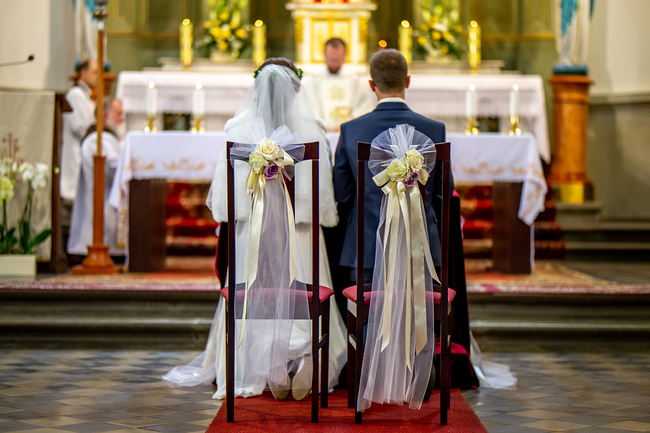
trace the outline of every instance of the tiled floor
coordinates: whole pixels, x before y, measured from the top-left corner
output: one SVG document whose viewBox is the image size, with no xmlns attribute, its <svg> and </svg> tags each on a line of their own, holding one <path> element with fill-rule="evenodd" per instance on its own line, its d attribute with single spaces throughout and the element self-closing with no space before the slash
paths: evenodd
<svg viewBox="0 0 650 433">
<path fill-rule="evenodd" d="M 141 431 L 176 432 L 204 432 L 221 403 L 211 399 L 214 389 L 208 386 L 171 389 L 161 381 L 160 376 L 174 365 L 187 363 L 196 353 L 143 352 L 34 351 L 0 351 L 0 433 L 104 432 L 121 433 Z M 519 382 L 515 390 L 482 389 L 464 392 L 466 397 L 490 433 L 513 432 L 519 433 L 559 431 L 568 432 L 602 433 L 650 431 L 650 354 L 606 354 L 487 354 L 486 359 L 507 364 L 518 374 Z"/>
</svg>

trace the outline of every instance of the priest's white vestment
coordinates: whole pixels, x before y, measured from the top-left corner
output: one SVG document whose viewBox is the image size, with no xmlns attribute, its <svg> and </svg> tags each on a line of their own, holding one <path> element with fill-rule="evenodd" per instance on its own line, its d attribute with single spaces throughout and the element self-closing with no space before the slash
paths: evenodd
<svg viewBox="0 0 650 433">
<path fill-rule="evenodd" d="M 332 74 L 324 65 L 322 70 L 316 74 L 304 77 L 304 85 L 311 105 L 315 115 L 324 120 L 329 131 L 337 131 L 342 123 L 354 119 L 375 109 L 376 101 L 368 83 L 368 79 L 358 75 L 346 72 L 344 65 L 336 74 Z"/>
<path fill-rule="evenodd" d="M 81 159 L 81 166 L 77 196 L 73 204 L 68 249 L 69 254 L 87 255 L 87 245 L 93 245 L 93 223 L 94 157 L 96 153 L 97 139 L 97 132 L 92 132 L 83 140 L 80 153 Z M 124 255 L 124 248 L 117 248 L 118 216 L 118 211 L 107 202 L 119 160 L 122 144 L 118 138 L 110 132 L 104 131 L 102 135 L 102 153 L 106 156 L 105 171 L 104 206 L 104 242 L 109 248 L 109 254 L 115 256 Z"/>
<path fill-rule="evenodd" d="M 81 141 L 88 129 L 95 121 L 95 104 L 91 97 L 91 89 L 83 82 L 79 80 L 78 85 L 71 88 L 66 94 L 66 98 L 73 110 L 72 112 L 64 113 L 63 118 L 63 140 L 61 160 L 60 195 L 63 199 L 74 200 L 77 193 L 77 189 L 81 167 Z"/>
</svg>

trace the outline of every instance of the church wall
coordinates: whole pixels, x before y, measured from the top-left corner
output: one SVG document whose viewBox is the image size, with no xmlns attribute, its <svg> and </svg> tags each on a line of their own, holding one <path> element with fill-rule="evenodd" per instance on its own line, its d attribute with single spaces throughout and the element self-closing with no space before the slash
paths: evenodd
<svg viewBox="0 0 650 433">
<path fill-rule="evenodd" d="M 594 183 L 596 198 L 603 203 L 602 217 L 608 219 L 650 219 L 650 146 L 650 126 L 647 121 L 650 115 L 650 54 L 647 49 L 647 41 L 650 37 L 650 28 L 647 24 L 647 19 L 650 15 L 650 2 L 643 0 L 597 0 L 590 31 L 589 60 L 590 77 L 596 82 L 591 90 L 588 135 L 587 164 L 587 174 Z"/>
<path fill-rule="evenodd" d="M 0 62 L 9 62 L 27 59 L 28 55 L 33 54 L 35 58 L 33 62 L 27 64 L 0 68 L 0 88 L 38 90 L 66 91 L 71 86 L 67 76 L 73 72 L 74 60 L 74 39 L 72 3 L 68 0 L 24 0 L 20 1 L 10 0 L 0 0 L 0 39 L 2 43 L 0 50 Z"/>
</svg>

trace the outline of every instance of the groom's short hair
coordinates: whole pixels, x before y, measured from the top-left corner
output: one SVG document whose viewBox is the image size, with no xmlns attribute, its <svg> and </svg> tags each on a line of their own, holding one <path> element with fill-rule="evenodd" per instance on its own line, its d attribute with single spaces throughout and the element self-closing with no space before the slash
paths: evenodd
<svg viewBox="0 0 650 433">
<path fill-rule="evenodd" d="M 372 56 L 370 64 L 370 75 L 376 87 L 383 93 L 398 93 L 405 89 L 408 76 L 408 66 L 406 61 L 402 54 L 397 50 L 393 49 L 388 49 L 377 52 Z"/>
</svg>

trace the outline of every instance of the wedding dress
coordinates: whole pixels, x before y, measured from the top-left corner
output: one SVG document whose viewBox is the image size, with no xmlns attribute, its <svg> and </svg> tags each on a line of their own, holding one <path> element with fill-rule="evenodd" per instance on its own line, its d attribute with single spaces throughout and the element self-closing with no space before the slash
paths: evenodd
<svg viewBox="0 0 650 433">
<path fill-rule="evenodd" d="M 259 122 L 265 135 L 270 138 L 281 127 L 286 126 L 295 143 L 320 142 L 319 172 L 320 226 L 334 226 L 338 222 L 332 184 L 331 153 L 324 124 L 314 116 L 297 75 L 287 67 L 269 64 L 261 71 L 235 116 L 226 123 L 225 130 L 228 141 L 239 143 L 252 143 L 251 125 Z M 212 383 L 216 377 L 217 391 L 212 398 L 219 399 L 225 398 L 225 302 L 220 298 L 214 317 L 205 351 L 186 366 L 177 366 L 162 378 L 170 384 L 180 386 L 192 386 Z M 295 230 L 298 249 L 299 272 L 307 283 L 311 281 L 311 171 L 309 162 L 298 162 L 295 167 Z M 268 388 L 270 378 L 269 365 L 259 362 L 264 353 L 272 353 L 270 339 L 257 340 L 254 352 L 243 344 L 236 352 L 235 395 L 243 397 L 258 395 Z M 238 285 L 245 274 L 245 260 L 239 260 L 239 253 L 246 250 L 247 242 L 246 233 L 252 199 L 244 187 L 250 168 L 246 161 L 236 160 L 233 164 L 235 172 L 235 210 L 237 239 L 236 248 L 238 257 L 236 274 Z M 344 324 L 333 296 L 330 308 L 330 325 L 329 388 L 335 386 L 347 358 Z M 311 321 L 301 318 L 292 321 L 288 346 L 283 350 L 290 365 L 286 366 L 286 371 L 295 371 L 301 359 L 311 352 Z M 207 201 L 216 222 L 227 222 L 226 158 L 224 150 L 216 169 Z M 320 271 L 320 285 L 332 288 L 330 270 L 321 229 L 319 247 Z M 278 321 L 246 320 L 248 330 L 263 335 Z M 238 319 L 236 333 L 238 339 L 241 323 Z"/>
</svg>

